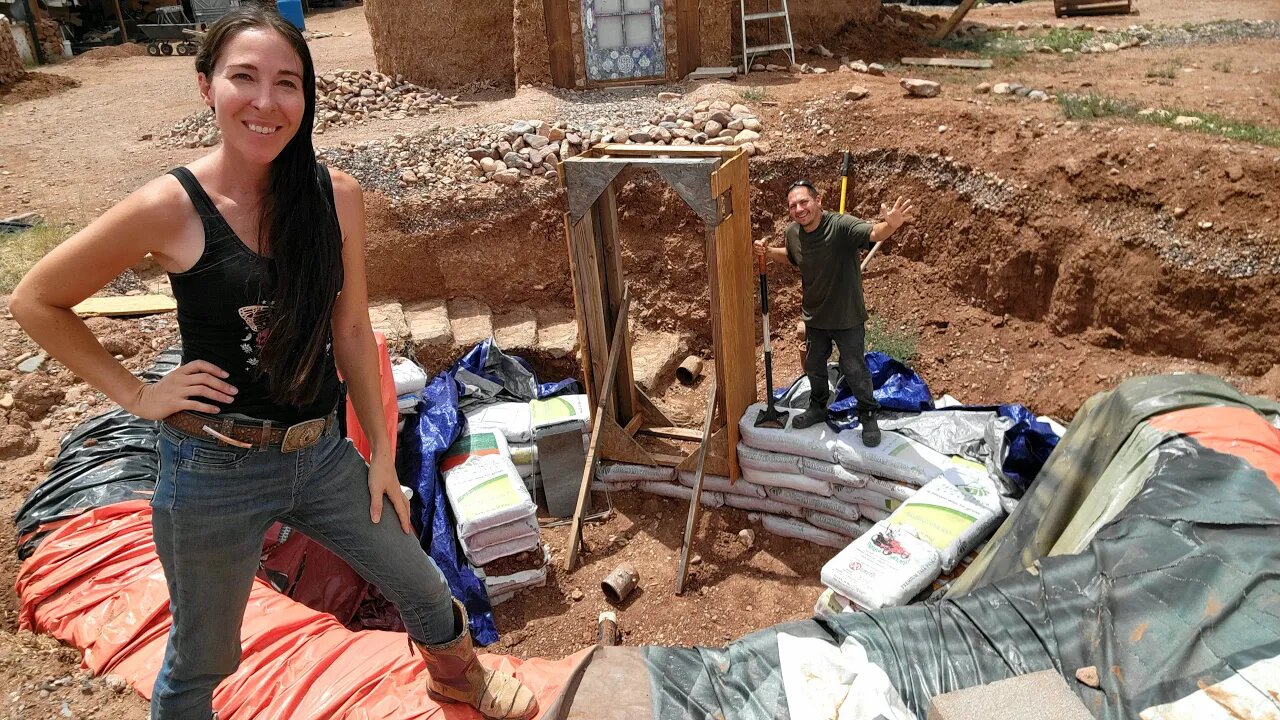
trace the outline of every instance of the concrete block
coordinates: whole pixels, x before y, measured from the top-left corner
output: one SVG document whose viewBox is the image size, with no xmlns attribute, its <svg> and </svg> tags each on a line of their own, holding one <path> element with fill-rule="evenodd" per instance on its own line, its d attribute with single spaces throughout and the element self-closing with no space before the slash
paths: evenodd
<svg viewBox="0 0 1280 720">
<path fill-rule="evenodd" d="M 389 348 L 402 349 L 411 343 L 411 336 L 402 306 L 397 302 L 389 302 L 370 306 L 369 315 L 373 331 L 383 333 L 387 340 Z"/>
<path fill-rule="evenodd" d="M 448 312 L 455 345 L 467 348 L 488 338 L 493 335 L 493 323 L 492 312 L 488 305 L 480 300 L 469 298 L 448 301 Z"/>
<path fill-rule="evenodd" d="M 537 309 L 538 330 L 536 343 L 538 348 L 554 358 L 563 358 L 571 355 L 577 351 L 578 343 L 578 328 L 575 314 L 572 308 L 549 307 Z"/>
<path fill-rule="evenodd" d="M 537 317 L 533 310 L 522 305 L 496 317 L 493 321 L 495 337 L 500 348 L 504 350 L 519 348 L 533 348 L 537 346 L 538 324 Z"/>
<path fill-rule="evenodd" d="M 420 350 L 430 347 L 439 346 L 451 347 L 454 342 L 445 300 L 429 300 L 411 305 L 403 310 L 406 323 L 414 348 Z"/>
<path fill-rule="evenodd" d="M 1058 673 L 1051 671 L 1043 671 L 936 696 L 931 701 L 926 720 L 1095 720 L 1092 715 Z"/>
</svg>

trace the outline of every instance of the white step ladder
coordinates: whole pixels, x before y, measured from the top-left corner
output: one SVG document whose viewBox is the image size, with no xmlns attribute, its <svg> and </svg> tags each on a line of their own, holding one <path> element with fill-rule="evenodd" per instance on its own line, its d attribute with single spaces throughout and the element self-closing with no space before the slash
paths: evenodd
<svg viewBox="0 0 1280 720">
<path fill-rule="evenodd" d="M 739 0 L 743 51 L 743 66 L 744 74 L 749 73 L 752 59 L 756 56 L 780 50 L 786 50 L 793 65 L 795 61 L 795 52 L 792 35 L 787 0 L 779 0 L 782 9 L 772 9 L 774 0 L 764 0 L 765 10 L 758 12 L 748 13 L 746 7 L 748 0 Z M 747 30 L 747 22 L 763 21 L 767 22 L 766 44 L 748 47 Z M 773 42 L 773 20 L 778 18 L 783 20 L 785 32 L 785 42 Z"/>
</svg>

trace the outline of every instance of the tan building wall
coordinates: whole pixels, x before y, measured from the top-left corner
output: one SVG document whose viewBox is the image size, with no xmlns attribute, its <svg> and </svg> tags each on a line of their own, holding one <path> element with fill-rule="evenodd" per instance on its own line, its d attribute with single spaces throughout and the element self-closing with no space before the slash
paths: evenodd
<svg viewBox="0 0 1280 720">
<path fill-rule="evenodd" d="M 483 80 L 491 80 L 500 85 L 510 85 L 514 79 L 513 0 L 366 0 L 365 9 L 378 70 L 387 74 L 401 73 L 410 81 L 425 87 L 446 88 Z"/>
</svg>

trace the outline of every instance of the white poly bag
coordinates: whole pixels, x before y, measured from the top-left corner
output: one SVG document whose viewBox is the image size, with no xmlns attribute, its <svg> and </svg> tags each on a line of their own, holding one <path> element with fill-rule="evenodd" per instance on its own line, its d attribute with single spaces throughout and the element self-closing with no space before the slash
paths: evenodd
<svg viewBox="0 0 1280 720">
<path fill-rule="evenodd" d="M 768 497 L 779 502 L 840 517 L 853 521 L 858 520 L 861 516 L 855 504 L 845 502 L 835 497 L 826 497 L 787 488 L 766 487 Z"/>
<path fill-rule="evenodd" d="M 919 488 L 903 483 L 898 483 L 877 478 L 868 478 L 867 484 L 862 487 L 833 486 L 833 496 L 845 502 L 878 508 L 890 512 L 898 508 L 904 501 L 918 492 Z"/>
<path fill-rule="evenodd" d="M 469 430 L 490 429 L 499 431 L 510 443 L 526 443 L 531 441 L 533 436 L 530 404 L 519 402 L 502 402 L 484 405 L 469 409 L 464 412 Z"/>
<path fill-rule="evenodd" d="M 728 494 L 737 494 L 762 498 L 766 497 L 766 488 L 743 479 L 731 484 L 728 478 L 723 476 L 704 474 L 703 485 L 703 490 Z M 681 485 L 692 488 L 696 481 L 696 471 L 678 471 L 677 478 Z"/>
<path fill-rule="evenodd" d="M 474 530 L 467 534 L 460 536 L 463 541 L 474 549 L 481 549 L 492 546 L 500 545 L 517 539 L 539 534 L 539 527 L 536 517 L 525 517 L 497 525 L 493 525 Z"/>
<path fill-rule="evenodd" d="M 481 530 L 517 520 L 533 518 L 536 526 L 536 509 L 523 480 L 510 460 L 505 457 L 491 455 L 475 458 L 444 474 L 445 491 L 457 523 L 459 536 L 467 536 Z"/>
<path fill-rule="evenodd" d="M 771 472 L 795 474 L 800 472 L 800 465 L 803 459 L 798 456 L 756 449 L 740 441 L 737 445 L 738 462 L 741 467 L 767 472 Z"/>
<path fill-rule="evenodd" d="M 502 434 L 495 430 L 482 429 L 468 432 L 457 439 L 446 451 L 439 461 L 440 471 L 446 475 L 457 468 L 483 457 L 498 457 L 510 460 L 509 446 Z"/>
<path fill-rule="evenodd" d="M 765 498 L 760 498 L 743 495 L 725 494 L 724 499 L 724 504 L 736 509 L 797 518 L 804 518 L 804 510 L 794 505 L 789 505 Z"/>
<path fill-rule="evenodd" d="M 534 400 L 529 403 L 532 429 L 535 431 L 542 428 L 570 421 L 578 421 L 582 423 L 586 432 L 590 433 L 591 419 L 591 412 L 588 395 L 563 395 L 544 399 Z"/>
<path fill-rule="evenodd" d="M 851 540 L 860 536 L 871 529 L 873 522 L 867 519 L 849 520 L 845 518 L 811 510 L 805 513 L 806 519 L 813 525 L 822 529 L 840 534 Z"/>
<path fill-rule="evenodd" d="M 830 483 L 834 485 L 845 485 L 851 487 L 861 487 L 866 484 L 871 475 L 850 470 L 837 463 L 804 458 L 801 461 L 801 473 L 808 477 Z"/>
<path fill-rule="evenodd" d="M 492 605 L 500 602 L 497 598 L 509 599 L 517 592 L 524 589 L 545 586 L 550 563 L 550 550 L 545 544 L 540 544 L 538 549 L 542 558 L 542 563 L 536 567 L 531 567 L 504 575 L 492 575 L 484 567 L 476 568 L 476 573 L 484 583 Z"/>
<path fill-rule="evenodd" d="M 943 477 L 929 483 L 895 510 L 885 524 L 897 528 L 908 528 L 912 534 L 927 542 L 938 551 L 942 570 L 949 571 L 993 531 L 1003 515 L 998 504 L 998 496 L 980 500 Z"/>
<path fill-rule="evenodd" d="M 860 431 L 847 430 L 839 434 L 834 451 L 837 462 L 850 470 L 920 486 L 942 475 L 944 471 L 955 466 L 949 457 L 903 435 L 890 431 L 882 432 L 882 443 L 871 449 L 862 443 Z"/>
<path fill-rule="evenodd" d="M 540 540 L 537 534 L 523 536 L 507 542 L 476 549 L 469 547 L 465 541 L 462 543 L 464 554 L 473 565 L 484 565 L 505 557 L 534 549 L 538 546 Z"/>
<path fill-rule="evenodd" d="M 674 468 L 621 463 L 601 463 L 597 466 L 596 477 L 600 481 L 608 483 L 637 482 L 674 482 L 676 478 L 676 472 Z"/>
<path fill-rule="evenodd" d="M 904 605 L 933 581 L 941 573 L 941 557 L 934 547 L 902 527 L 894 527 L 886 523 L 877 523 L 872 529 L 852 542 L 823 567 L 820 576 L 823 583 L 863 607 L 871 609 Z"/>
<path fill-rule="evenodd" d="M 748 408 L 738 423 L 744 444 L 756 449 L 832 462 L 836 459 L 835 454 L 838 434 L 823 422 L 807 429 L 794 429 L 789 419 L 786 429 L 768 428 L 758 428 L 754 426 L 754 419 L 758 413 L 766 407 L 764 403 L 756 403 Z"/>
<path fill-rule="evenodd" d="M 428 379 L 426 372 L 413 361 L 405 357 L 397 357 L 390 361 L 396 396 L 400 396 L 420 393 L 426 386 Z"/>
<path fill-rule="evenodd" d="M 765 486 L 788 488 L 819 495 L 832 495 L 832 484 L 796 473 L 785 473 L 759 470 L 743 466 L 742 471 L 743 478 L 752 483 Z"/>
<path fill-rule="evenodd" d="M 693 493 L 692 489 L 678 484 L 657 482 L 637 482 L 635 489 L 662 496 L 682 500 L 687 503 L 692 499 Z M 725 504 L 725 496 L 720 493 L 705 491 L 700 494 L 700 504 L 705 507 L 719 508 Z"/>
<path fill-rule="evenodd" d="M 861 515 L 874 523 L 886 520 L 892 515 L 892 511 L 883 507 L 863 504 L 856 505 Z"/>
<path fill-rule="evenodd" d="M 839 549 L 847 545 L 848 539 L 836 533 L 821 529 L 801 520 L 769 514 L 762 514 L 760 518 L 765 530 L 780 536 L 803 540 L 820 545 Z"/>
</svg>

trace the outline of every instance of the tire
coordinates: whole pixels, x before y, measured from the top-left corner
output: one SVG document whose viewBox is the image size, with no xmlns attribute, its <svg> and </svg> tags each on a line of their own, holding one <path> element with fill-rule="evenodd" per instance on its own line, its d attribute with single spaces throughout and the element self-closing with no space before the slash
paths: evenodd
<svg viewBox="0 0 1280 720">
<path fill-rule="evenodd" d="M 177 54 L 180 56 L 187 56 L 191 54 L 191 51 L 187 43 L 179 43 L 176 47 Z"/>
<path fill-rule="evenodd" d="M 161 50 L 159 44 L 152 42 L 147 45 L 147 51 L 148 55 L 153 56 L 161 56 Z"/>
<path fill-rule="evenodd" d="M 170 56 L 174 53 L 174 49 L 172 45 L 168 43 L 163 43 L 160 47 L 161 54 L 165 56 Z"/>
</svg>

